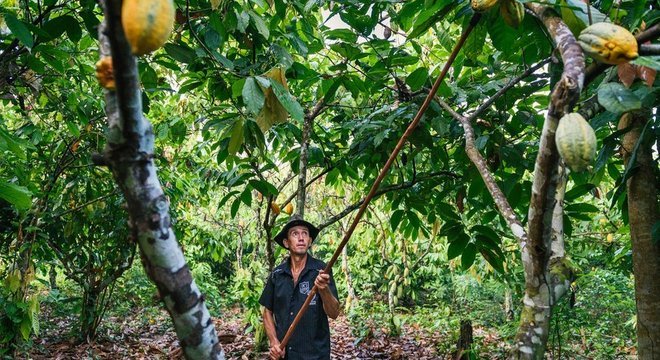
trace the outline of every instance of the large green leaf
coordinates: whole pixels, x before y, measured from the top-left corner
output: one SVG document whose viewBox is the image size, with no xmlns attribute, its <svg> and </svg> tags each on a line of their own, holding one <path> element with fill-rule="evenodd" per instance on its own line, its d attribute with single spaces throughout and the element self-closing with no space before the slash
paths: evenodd
<svg viewBox="0 0 660 360">
<path fill-rule="evenodd" d="M 29 143 L 19 140 L 21 139 L 16 138 L 0 127 L 0 150 L 6 150 L 10 151 L 23 160 L 27 159 L 26 158 L 26 149 L 34 149 L 34 146 Z"/>
<path fill-rule="evenodd" d="M 2 198 L 20 210 L 26 210 L 31 206 L 32 200 L 31 198 L 32 194 L 27 188 L 11 183 L 10 183 L 3 179 L 0 179 L 0 198 Z"/>
<path fill-rule="evenodd" d="M 17 37 L 19 41 L 29 48 L 32 48 L 34 44 L 32 34 L 25 23 L 17 19 L 13 14 L 9 13 L 4 13 L 5 22 L 10 31 Z"/>
<path fill-rule="evenodd" d="M 270 83 L 274 93 L 279 101 L 282 105 L 288 112 L 293 119 L 300 121 L 302 121 L 304 117 L 304 111 L 302 107 L 284 87 L 284 86 L 275 80 L 271 79 Z"/>
<path fill-rule="evenodd" d="M 472 243 L 469 243 L 465 248 L 462 254 L 461 263 L 461 265 L 463 269 L 467 269 L 472 266 L 475 260 L 477 251 L 476 245 Z"/>
<path fill-rule="evenodd" d="M 244 135 L 243 127 L 244 123 L 244 119 L 238 119 L 234 124 L 231 131 L 231 135 L 230 140 L 228 146 L 228 150 L 231 155 L 236 154 L 240 148 L 243 143 Z"/>
<path fill-rule="evenodd" d="M 256 82 L 254 77 L 248 77 L 243 85 L 242 96 L 244 101 L 249 111 L 256 115 L 264 105 L 265 97 L 263 92 Z"/>
<path fill-rule="evenodd" d="M 622 84 L 616 83 L 610 83 L 602 85 L 598 90 L 598 102 L 608 111 L 615 113 L 622 113 L 640 109 L 642 105 L 641 99 L 633 92 L 629 89 L 625 88 Z"/>
</svg>

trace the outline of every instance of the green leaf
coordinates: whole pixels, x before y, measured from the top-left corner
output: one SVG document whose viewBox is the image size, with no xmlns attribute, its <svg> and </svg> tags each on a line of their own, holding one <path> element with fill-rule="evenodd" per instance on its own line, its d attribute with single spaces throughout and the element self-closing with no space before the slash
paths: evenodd
<svg viewBox="0 0 660 360">
<path fill-rule="evenodd" d="M 268 182 L 267 181 L 257 180 L 250 180 L 249 183 L 253 188 L 260 192 L 263 196 L 267 196 L 271 195 L 275 197 L 277 196 L 279 192 L 278 192 L 277 188 Z"/>
<path fill-rule="evenodd" d="M 416 91 L 422 88 L 428 79 L 429 74 L 428 73 L 428 69 L 422 67 L 417 69 L 410 74 L 406 79 L 406 83 L 410 86 L 411 91 Z"/>
<path fill-rule="evenodd" d="M 31 333 L 32 327 L 32 323 L 30 319 L 26 317 L 27 318 L 24 318 L 20 325 L 20 332 L 23 338 L 23 340 L 28 340 Z"/>
<path fill-rule="evenodd" d="M 625 88 L 622 84 L 616 83 L 609 83 L 602 86 L 598 89 L 598 102 L 608 111 L 615 113 L 622 113 L 640 109 L 642 105 L 641 100 L 638 96 L 629 89 Z"/>
<path fill-rule="evenodd" d="M 660 56 L 641 56 L 631 62 L 631 63 L 639 66 L 643 66 L 654 69 L 654 70 L 659 71 L 660 71 Z"/>
<path fill-rule="evenodd" d="M 445 220 L 460 220 L 460 219 L 459 215 L 455 212 L 452 206 L 446 203 L 441 202 L 437 204 L 436 205 L 436 209 L 440 215 L 441 218 Z"/>
<path fill-rule="evenodd" d="M 588 25 L 590 22 L 589 16 L 589 12 L 591 15 L 591 19 L 592 23 L 603 22 L 608 21 L 607 16 L 602 13 L 595 7 L 593 5 L 588 8 L 586 3 L 582 0 L 566 0 L 562 2 L 569 7 L 565 9 L 571 9 L 573 13 L 583 24 Z M 564 14 L 564 9 L 562 9 L 562 17 Z"/>
<path fill-rule="evenodd" d="M 21 159 L 24 160 L 26 159 L 26 149 L 34 149 L 34 147 L 29 143 L 24 142 L 17 138 L 16 138 L 0 127 L 0 150 L 9 150 Z"/>
<path fill-rule="evenodd" d="M 25 23 L 17 19 L 14 15 L 9 13 L 5 13 L 4 16 L 5 22 L 11 33 L 17 37 L 19 41 L 29 48 L 32 48 L 34 45 L 34 41 L 31 33 Z"/>
<path fill-rule="evenodd" d="M 570 204 L 565 207 L 565 211 L 568 212 L 591 213 L 596 213 L 600 211 L 599 208 L 591 204 L 585 203 L 580 203 L 578 204 Z"/>
<path fill-rule="evenodd" d="M 243 142 L 244 134 L 243 127 L 244 123 L 243 119 L 238 119 L 234 124 L 231 131 L 231 135 L 230 140 L 228 146 L 228 150 L 231 155 L 236 154 L 240 148 Z"/>
<path fill-rule="evenodd" d="M 471 243 L 469 243 L 465 248 L 462 254 L 461 264 L 463 269 L 467 269 L 472 266 L 475 260 L 477 251 L 475 244 Z"/>
<path fill-rule="evenodd" d="M 476 233 L 482 235 L 487 238 L 491 240 L 496 244 L 502 243 L 500 237 L 494 230 L 489 227 L 482 225 L 476 225 L 471 228 L 472 233 Z"/>
<path fill-rule="evenodd" d="M 467 245 L 468 245 L 469 239 L 468 237 L 459 237 L 450 243 L 448 247 L 447 254 L 448 260 L 455 258 L 463 253 Z"/>
<path fill-rule="evenodd" d="M 304 111 L 302 107 L 284 87 L 283 85 L 276 81 L 271 79 L 270 83 L 274 93 L 282 105 L 289 113 L 292 118 L 298 121 L 303 121 L 304 115 Z"/>
<path fill-rule="evenodd" d="M 391 227 L 393 232 L 395 232 L 399 225 L 406 211 L 399 209 L 392 213 L 390 220 Z"/>
<path fill-rule="evenodd" d="M 232 219 L 233 218 L 235 218 L 238 211 L 240 207 L 241 202 L 241 198 L 239 197 L 237 198 L 236 198 L 232 204 L 230 211 Z"/>
<path fill-rule="evenodd" d="M 6 180 L 0 180 L 0 198 L 3 198 L 18 209 L 21 210 L 26 210 L 31 206 L 32 200 L 31 198 L 32 194 L 27 188 L 11 183 L 6 182 Z"/>
<path fill-rule="evenodd" d="M 585 29 L 588 23 L 583 22 L 574 12 L 574 10 L 566 6 L 561 6 L 561 15 L 562 19 L 571 31 L 576 38 L 584 28 Z M 562 1 L 562 5 L 566 5 L 566 1 Z"/>
<path fill-rule="evenodd" d="M 256 82 L 254 77 L 250 77 L 246 79 L 243 87 L 242 94 L 243 99 L 248 109 L 251 113 L 256 114 L 260 111 L 264 104 L 265 98 L 263 92 Z"/>
<path fill-rule="evenodd" d="M 357 43 L 358 36 L 352 31 L 348 29 L 331 29 L 333 30 L 325 31 L 325 35 L 328 40 L 342 40 L 348 43 Z"/>
<path fill-rule="evenodd" d="M 180 45 L 178 44 L 168 43 L 164 45 L 164 51 L 177 61 L 188 64 L 193 62 L 197 58 L 193 49 L 187 46 Z"/>
<path fill-rule="evenodd" d="M 565 201 L 569 202 L 574 200 L 588 193 L 593 190 L 596 186 L 592 184 L 582 184 L 572 188 L 572 189 L 566 192 L 564 197 Z"/>
<path fill-rule="evenodd" d="M 261 17 L 254 12 L 253 11 L 249 11 L 250 18 L 252 19 L 252 22 L 259 33 L 267 40 L 269 39 L 270 35 L 270 34 L 268 26 Z"/>
<path fill-rule="evenodd" d="M 501 273 L 504 273 L 503 261 L 502 257 L 487 248 L 480 248 L 479 251 L 487 262 L 497 271 Z"/>
</svg>

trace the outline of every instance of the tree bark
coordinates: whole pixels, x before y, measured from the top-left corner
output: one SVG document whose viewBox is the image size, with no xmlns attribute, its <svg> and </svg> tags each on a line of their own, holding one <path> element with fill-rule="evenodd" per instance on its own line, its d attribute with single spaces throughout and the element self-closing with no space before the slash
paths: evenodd
<svg viewBox="0 0 660 360">
<path fill-rule="evenodd" d="M 106 112 L 108 119 L 107 146 L 99 163 L 109 166 L 115 180 L 122 191 L 127 202 L 132 232 L 138 242 L 145 272 L 158 288 L 165 306 L 171 317 L 186 359 L 224 359 L 224 352 L 218 340 L 214 325 L 201 293 L 194 281 L 171 227 L 169 211 L 169 199 L 165 196 L 159 181 L 153 159 L 154 137 L 151 124 L 144 118 L 137 69 L 137 59 L 132 55 L 121 26 L 121 0 L 103 2 L 105 13 L 105 22 L 100 28 L 99 36 L 102 57 L 111 54 L 117 91 L 106 91 Z"/>
<path fill-rule="evenodd" d="M 560 117 L 571 111 L 579 96 L 584 80 L 584 56 L 571 31 L 551 9 L 538 4 L 526 3 L 527 7 L 541 20 L 553 38 L 561 55 L 564 65 L 561 77 L 552 91 L 550 104 L 541 135 L 539 150 L 535 165 L 532 193 L 528 216 L 528 242 L 521 242 L 521 254 L 525 276 L 525 291 L 519 327 L 510 355 L 512 359 L 543 359 L 548 339 L 553 306 L 566 292 L 570 284 L 570 271 L 564 260 L 563 225 L 563 196 L 565 188 L 566 178 L 563 168 L 559 163 L 559 156 L 553 140 Z"/>
<path fill-rule="evenodd" d="M 652 243 L 652 229 L 660 220 L 657 180 L 658 163 L 653 159 L 653 140 L 651 135 L 642 140 L 643 130 L 649 121 L 651 115 L 648 110 L 624 114 L 620 120 L 619 129 L 632 128 L 624 135 L 622 147 L 626 169 L 636 167 L 635 172 L 627 181 L 628 209 L 631 237 L 637 313 L 637 329 L 638 353 L 639 359 L 660 359 L 660 300 L 660 282 L 657 278 L 660 273 L 660 243 Z M 646 131 L 653 131 L 647 127 Z M 636 163 L 630 165 L 631 160 Z"/>
</svg>

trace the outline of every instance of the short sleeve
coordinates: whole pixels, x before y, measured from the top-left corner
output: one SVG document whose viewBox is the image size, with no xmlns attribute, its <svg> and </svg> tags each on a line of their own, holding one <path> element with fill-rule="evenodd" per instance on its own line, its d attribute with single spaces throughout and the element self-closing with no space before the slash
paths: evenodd
<svg viewBox="0 0 660 360">
<path fill-rule="evenodd" d="M 274 287 L 273 278 L 272 274 L 270 274 L 265 285 L 260 298 L 259 303 L 269 310 L 273 311 L 274 295 Z"/>
</svg>

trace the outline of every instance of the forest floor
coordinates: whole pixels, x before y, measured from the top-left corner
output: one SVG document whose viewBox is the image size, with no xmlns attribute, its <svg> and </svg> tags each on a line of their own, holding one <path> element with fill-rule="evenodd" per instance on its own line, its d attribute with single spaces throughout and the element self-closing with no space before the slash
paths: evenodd
<svg viewBox="0 0 660 360">
<path fill-rule="evenodd" d="M 70 329 L 75 326 L 77 318 L 69 317 L 60 317 L 47 313 L 43 314 L 42 333 L 34 342 L 29 352 L 18 358 L 39 360 L 46 359 L 177 359 L 183 358 L 174 332 L 164 311 L 148 314 L 136 312 L 122 316 L 107 316 L 100 327 L 97 341 L 79 344 L 74 339 L 74 333 Z M 414 324 L 403 326 L 401 336 L 391 337 L 379 329 L 372 329 L 360 340 L 353 335 L 348 319 L 342 315 L 336 320 L 330 322 L 332 337 L 332 359 L 414 359 L 418 360 L 451 358 L 451 354 L 438 354 L 437 349 L 438 342 L 447 342 L 446 335 L 430 333 L 426 330 Z M 223 314 L 223 319 L 214 319 L 227 359 L 267 359 L 267 353 L 255 352 L 253 344 L 253 333 L 245 334 L 239 309 L 232 309 Z"/>
</svg>

